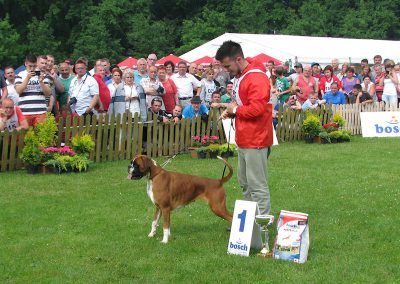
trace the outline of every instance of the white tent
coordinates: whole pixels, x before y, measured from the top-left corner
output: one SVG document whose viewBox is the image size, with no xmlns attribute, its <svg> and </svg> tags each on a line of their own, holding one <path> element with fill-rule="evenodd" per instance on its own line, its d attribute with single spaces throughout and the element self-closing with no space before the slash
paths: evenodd
<svg viewBox="0 0 400 284">
<path fill-rule="evenodd" d="M 240 43 L 246 57 L 252 57 L 257 55 L 263 53 L 283 61 L 289 60 L 293 63 L 297 61 L 306 64 L 317 62 L 323 65 L 330 64 L 333 58 L 338 58 L 340 63 L 346 62 L 359 63 L 364 58 L 368 59 L 369 63 L 373 65 L 373 57 L 379 53 L 383 59 L 388 58 L 392 59 L 396 62 L 400 61 L 400 41 L 360 39 L 317 37 L 281 35 L 226 33 L 180 56 L 187 61 L 192 62 L 201 57 L 206 56 L 214 57 L 217 50 L 224 41 L 231 40 Z"/>
</svg>

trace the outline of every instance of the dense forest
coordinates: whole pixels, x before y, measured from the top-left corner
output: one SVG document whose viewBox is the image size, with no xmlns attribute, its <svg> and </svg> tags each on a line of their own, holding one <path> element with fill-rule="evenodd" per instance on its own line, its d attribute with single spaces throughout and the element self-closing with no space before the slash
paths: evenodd
<svg viewBox="0 0 400 284">
<path fill-rule="evenodd" d="M 173 1 L 155 0 L 12 0 L 0 0 L 0 67 L 7 65 L 20 65 L 23 61 L 24 55 L 29 52 L 36 54 L 50 53 L 55 55 L 57 61 L 66 58 L 75 59 L 80 56 L 87 56 L 92 63 L 95 58 L 108 57 L 113 63 L 128 56 L 141 57 L 155 51 L 159 58 L 170 53 L 181 54 L 226 32 L 255 33 L 267 33 L 378 39 L 400 40 L 400 0 L 386 0 L 378 1 L 366 0 L 355 1 L 339 0 L 335 1 L 293 0 L 179 0 Z"/>
</svg>

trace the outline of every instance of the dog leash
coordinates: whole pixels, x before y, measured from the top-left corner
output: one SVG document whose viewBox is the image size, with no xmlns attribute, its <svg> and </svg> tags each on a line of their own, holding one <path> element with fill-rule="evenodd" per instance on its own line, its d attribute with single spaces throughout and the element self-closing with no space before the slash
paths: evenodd
<svg viewBox="0 0 400 284">
<path fill-rule="evenodd" d="M 231 127 L 229 128 L 228 135 L 228 144 L 227 151 L 229 154 L 230 144 L 230 138 L 231 130 L 234 126 L 233 125 L 233 119 L 231 119 Z M 226 163 L 223 170 L 222 177 L 220 178 L 223 178 L 227 167 Z M 229 156 L 227 156 L 226 160 L 228 160 Z"/>
<path fill-rule="evenodd" d="M 161 165 L 162 168 L 166 168 L 164 167 L 171 162 L 177 155 L 176 154 L 174 155 L 166 161 Z"/>
</svg>

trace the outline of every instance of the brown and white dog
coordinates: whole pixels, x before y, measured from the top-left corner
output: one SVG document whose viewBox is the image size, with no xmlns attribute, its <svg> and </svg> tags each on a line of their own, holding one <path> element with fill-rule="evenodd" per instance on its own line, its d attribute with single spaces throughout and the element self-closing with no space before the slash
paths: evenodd
<svg viewBox="0 0 400 284">
<path fill-rule="evenodd" d="M 139 179 L 146 175 L 148 179 L 147 186 L 147 193 L 156 208 L 149 235 L 149 237 L 154 237 L 156 233 L 156 229 L 161 215 L 163 216 L 163 236 L 162 243 L 167 243 L 170 235 L 170 212 L 174 209 L 185 205 L 198 199 L 203 199 L 208 203 L 212 211 L 218 216 L 232 222 L 232 214 L 226 209 L 226 196 L 223 184 L 231 178 L 233 173 L 232 167 L 223 159 L 219 157 L 227 166 L 230 171 L 228 175 L 220 179 L 212 179 L 186 174 L 168 171 L 159 166 L 155 161 L 144 155 L 139 155 L 134 158 L 128 168 L 128 179 Z"/>
</svg>

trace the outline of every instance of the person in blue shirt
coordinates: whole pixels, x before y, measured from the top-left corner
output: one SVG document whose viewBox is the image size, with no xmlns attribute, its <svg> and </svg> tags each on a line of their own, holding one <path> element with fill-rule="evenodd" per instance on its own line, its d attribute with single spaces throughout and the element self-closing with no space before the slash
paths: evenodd
<svg viewBox="0 0 400 284">
<path fill-rule="evenodd" d="M 345 96 L 343 92 L 339 90 L 338 84 L 335 82 L 334 81 L 331 85 L 331 90 L 325 93 L 323 98 L 326 103 L 327 104 L 331 104 L 335 105 L 336 104 L 346 104 L 346 100 Z"/>
<path fill-rule="evenodd" d="M 194 96 L 191 100 L 191 105 L 186 106 L 183 111 L 182 113 L 182 117 L 185 118 L 194 118 L 199 116 L 208 115 L 208 111 L 207 107 L 203 104 L 202 103 L 201 98 L 198 96 Z"/>
</svg>

